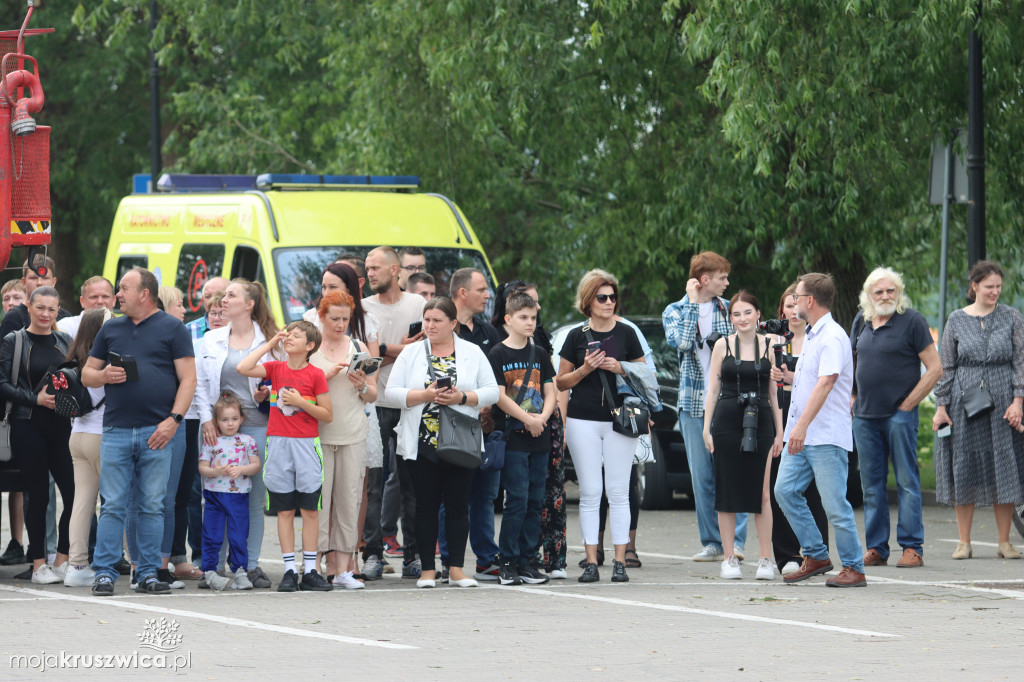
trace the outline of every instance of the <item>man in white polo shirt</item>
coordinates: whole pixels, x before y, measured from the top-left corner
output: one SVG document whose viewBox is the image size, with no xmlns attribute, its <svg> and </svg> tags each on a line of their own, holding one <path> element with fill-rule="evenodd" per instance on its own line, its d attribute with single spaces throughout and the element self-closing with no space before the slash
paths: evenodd
<svg viewBox="0 0 1024 682">
<path fill-rule="evenodd" d="M 862 550 L 851 504 L 846 500 L 849 452 L 853 450 L 852 421 L 850 406 L 853 383 L 853 360 L 849 337 L 829 313 L 836 291 L 831 276 L 819 273 L 809 273 L 800 277 L 794 293 L 799 317 L 809 325 L 800 361 L 794 374 L 791 406 L 785 435 L 786 445 L 775 488 L 777 500 L 801 544 L 804 560 L 800 570 L 783 577 L 785 582 L 794 583 L 832 570 L 829 553 L 803 495 L 812 479 L 817 487 L 829 522 L 833 525 L 837 548 L 843 567 L 839 575 L 825 580 L 829 587 L 857 587 L 866 585 Z"/>
</svg>

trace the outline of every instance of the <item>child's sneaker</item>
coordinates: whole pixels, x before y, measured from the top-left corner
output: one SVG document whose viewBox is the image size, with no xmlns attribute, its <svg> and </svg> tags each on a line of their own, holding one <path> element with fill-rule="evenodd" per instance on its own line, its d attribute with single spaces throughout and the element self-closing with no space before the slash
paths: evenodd
<svg viewBox="0 0 1024 682">
<path fill-rule="evenodd" d="M 298 590 L 297 576 L 294 570 L 287 570 L 278 585 L 277 591 L 282 592 L 294 592 Z"/>
<path fill-rule="evenodd" d="M 333 586 L 349 589 L 364 589 L 364 584 L 355 578 L 351 572 L 347 572 L 336 575 L 332 582 Z"/>
<path fill-rule="evenodd" d="M 247 576 L 247 573 L 245 569 L 240 568 L 235 574 L 234 578 L 231 585 L 231 588 L 237 590 L 251 590 L 254 586 Z"/>
<path fill-rule="evenodd" d="M 364 562 L 362 574 L 366 580 L 371 581 L 380 579 L 382 575 L 383 567 L 379 557 L 375 555 L 369 555 Z"/>
<path fill-rule="evenodd" d="M 304 574 L 298 588 L 303 591 L 314 591 L 323 592 L 332 591 L 333 587 L 314 569 Z"/>
<path fill-rule="evenodd" d="M 184 589 L 184 582 L 176 579 L 170 571 L 169 569 L 157 569 L 157 579 L 167 584 L 170 589 Z"/>
<path fill-rule="evenodd" d="M 204 573 L 205 582 L 209 588 L 220 591 L 225 589 L 230 581 L 227 577 L 221 576 L 212 570 L 209 570 Z"/>
</svg>

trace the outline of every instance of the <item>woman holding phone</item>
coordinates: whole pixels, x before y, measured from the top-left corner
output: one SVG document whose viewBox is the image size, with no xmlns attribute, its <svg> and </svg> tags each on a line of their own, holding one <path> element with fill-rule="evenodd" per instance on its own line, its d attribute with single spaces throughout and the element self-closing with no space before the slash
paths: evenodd
<svg viewBox="0 0 1024 682">
<path fill-rule="evenodd" d="M 322 343 L 309 362 L 323 371 L 327 380 L 334 415 L 332 421 L 319 425 L 323 465 L 322 510 L 319 516 L 318 555 L 325 557 L 327 574 L 333 585 L 349 589 L 362 589 L 364 584 L 353 577 L 354 557 L 359 540 L 358 527 L 359 504 L 362 497 L 368 424 L 364 411 L 365 404 L 374 402 L 377 396 L 376 373 L 368 374 L 353 367 L 353 359 L 359 354 L 366 356 L 365 346 L 347 334 L 355 305 L 352 296 L 340 291 L 328 291 L 321 298 L 318 308 L 322 331 Z"/>
<path fill-rule="evenodd" d="M 597 561 L 600 504 L 602 488 L 602 462 L 604 467 L 604 487 L 609 500 L 611 533 L 614 550 L 612 582 L 626 582 L 625 554 L 629 539 L 630 516 L 628 491 L 636 440 L 612 430 L 612 409 L 622 406 L 623 398 L 619 394 L 605 395 L 604 384 L 615 387 L 615 374 L 624 374 L 620 361 L 644 362 L 644 352 L 633 328 L 615 319 L 619 309 L 619 281 L 610 273 L 596 269 L 585 274 L 578 285 L 575 308 L 587 318 L 587 323 L 570 331 L 559 353 L 561 358 L 555 385 L 560 391 L 571 390 L 567 412 L 566 439 L 578 476 L 580 491 L 579 509 L 581 530 L 586 551 L 586 563 L 579 582 L 595 582 L 599 580 Z M 606 381 L 602 381 L 600 372 L 604 372 Z"/>
<path fill-rule="evenodd" d="M 228 321 L 226 326 L 208 331 L 204 336 L 196 357 L 198 383 L 195 400 L 199 415 L 203 440 L 211 446 L 216 444 L 218 435 L 214 424 L 212 407 L 225 389 L 232 392 L 241 400 L 243 423 L 239 431 L 254 438 L 258 446 L 261 465 L 265 463 L 267 415 L 258 409 L 259 404 L 269 397 L 270 389 L 257 379 L 244 376 L 237 372 L 237 365 L 253 350 L 258 348 L 278 332 L 261 283 L 236 278 L 226 287 L 221 305 L 223 317 Z M 249 497 L 249 533 L 247 541 L 248 560 L 247 575 L 255 588 L 269 588 L 272 584 L 259 565 L 264 529 L 263 508 L 267 497 L 261 473 L 250 477 L 252 487 Z M 263 360 L 275 360 L 270 353 Z M 226 548 L 226 543 L 222 551 L 221 566 Z M 201 578 L 200 587 L 206 586 Z"/>
<path fill-rule="evenodd" d="M 446 509 L 446 530 L 449 552 L 449 584 L 460 587 L 477 587 L 477 580 L 466 577 L 464 570 L 465 550 L 469 532 L 469 502 L 475 469 L 463 468 L 441 460 L 437 453 L 440 406 L 447 406 L 465 415 L 479 418 L 480 408 L 497 403 L 499 390 L 490 362 L 479 347 L 458 337 L 455 333 L 458 323 L 455 305 L 450 298 L 441 296 L 426 302 L 423 313 L 423 330 L 427 340 L 407 345 L 398 356 L 387 383 L 386 397 L 389 404 L 404 406 L 397 428 L 397 456 L 412 461 L 416 491 L 415 528 L 417 546 L 425 548 L 436 546 L 438 531 L 438 512 L 443 501 Z M 421 553 L 422 570 L 416 587 L 429 588 L 436 586 L 434 552 Z"/>
</svg>

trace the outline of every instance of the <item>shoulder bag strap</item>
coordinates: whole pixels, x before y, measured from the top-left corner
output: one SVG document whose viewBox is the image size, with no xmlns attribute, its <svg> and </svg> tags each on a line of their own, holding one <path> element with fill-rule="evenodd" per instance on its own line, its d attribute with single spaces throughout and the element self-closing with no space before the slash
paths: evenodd
<svg viewBox="0 0 1024 682">
<path fill-rule="evenodd" d="M 516 399 L 516 404 L 520 406 L 525 395 L 529 381 L 532 376 L 535 357 L 535 344 L 530 340 L 528 342 L 530 347 L 527 371 L 525 375 Z M 512 432 L 507 427 L 503 436 L 503 440 L 508 440 Z"/>
<path fill-rule="evenodd" d="M 16 387 L 19 378 L 24 339 L 22 330 L 15 331 L 15 345 L 12 370 L 12 385 Z M 3 420 L 7 422 L 11 408 L 11 403 L 7 402 L 5 405 Z"/>
<path fill-rule="evenodd" d="M 603 388 L 603 400 L 606 395 L 609 402 L 608 409 L 610 410 L 614 410 L 614 394 L 611 389 L 604 371 L 600 369 L 597 369 Z M 589 344 L 595 342 L 590 329 L 588 326 L 583 329 Z"/>
<path fill-rule="evenodd" d="M 429 376 L 432 382 L 436 380 L 435 372 L 431 362 L 431 351 L 428 339 L 424 339 L 423 344 L 425 351 L 426 362 L 427 364 Z"/>
</svg>

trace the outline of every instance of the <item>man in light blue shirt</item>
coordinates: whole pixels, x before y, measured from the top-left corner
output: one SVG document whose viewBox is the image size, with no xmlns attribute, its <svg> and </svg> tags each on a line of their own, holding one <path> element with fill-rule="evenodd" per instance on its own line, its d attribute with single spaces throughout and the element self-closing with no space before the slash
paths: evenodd
<svg viewBox="0 0 1024 682">
<path fill-rule="evenodd" d="M 777 499 L 801 544 L 804 560 L 800 570 L 783 577 L 785 582 L 793 583 L 833 570 L 829 554 L 803 494 L 812 480 L 816 483 L 827 516 L 834 529 L 837 547 L 843 567 L 841 573 L 825 581 L 829 587 L 857 587 L 866 585 L 862 550 L 851 505 L 846 499 L 849 453 L 853 448 L 851 402 L 853 383 L 853 360 L 849 337 L 829 313 L 836 289 L 830 275 L 809 273 L 799 278 L 793 297 L 796 301 L 798 314 L 809 326 L 801 357 L 794 375 L 791 405 L 785 436 L 786 443 L 775 489 Z"/>
</svg>

